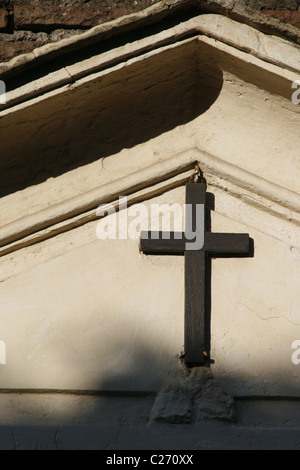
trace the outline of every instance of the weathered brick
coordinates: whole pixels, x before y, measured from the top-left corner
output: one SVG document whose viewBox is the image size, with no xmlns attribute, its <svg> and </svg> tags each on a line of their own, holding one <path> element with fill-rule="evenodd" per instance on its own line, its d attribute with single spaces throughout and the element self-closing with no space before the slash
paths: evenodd
<svg viewBox="0 0 300 470">
<path fill-rule="evenodd" d="M 83 29 L 92 27 L 102 23 L 143 9 L 153 4 L 153 0 L 141 0 L 134 2 L 128 0 L 124 1 L 116 0 L 118 1 L 111 1 L 101 2 L 97 5 L 73 6 L 46 6 L 41 4 L 37 6 L 18 4 L 14 6 L 14 20 L 15 28 L 19 29 L 35 31 L 41 31 L 52 30 L 56 28 L 79 28 Z M 156 3 L 158 0 L 154 0 Z"/>
<path fill-rule="evenodd" d="M 297 10 L 298 8 L 298 0 L 246 0 L 246 4 L 252 8 L 258 10 Z"/>
<path fill-rule="evenodd" d="M 17 29 L 21 29 L 38 30 L 60 28 L 89 28 L 107 20 L 111 9 L 103 7 L 62 7 L 36 6 L 16 5 L 14 8 L 14 24 Z"/>
<path fill-rule="evenodd" d="M 290 24 L 298 28 L 300 28 L 300 11 L 287 11 L 269 10 L 265 10 L 264 13 L 285 23 L 286 23 Z"/>
<path fill-rule="evenodd" d="M 4 10 L 0 10 L 0 30 L 3 31 L 7 28 L 8 22 L 8 12 Z"/>
<path fill-rule="evenodd" d="M 24 40 L 26 41 L 9 42 L 4 40 L 0 40 L 0 62 L 5 62 L 10 60 L 18 55 L 30 52 L 34 49 L 43 45 L 47 43 L 47 41 L 30 41 Z"/>
</svg>

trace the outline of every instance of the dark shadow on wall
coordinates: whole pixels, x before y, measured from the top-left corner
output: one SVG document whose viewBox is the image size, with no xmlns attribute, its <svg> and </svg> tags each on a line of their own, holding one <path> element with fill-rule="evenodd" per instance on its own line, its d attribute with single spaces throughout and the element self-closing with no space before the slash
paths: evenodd
<svg viewBox="0 0 300 470">
<path fill-rule="evenodd" d="M 73 88 L 59 95 L 7 116 L 0 121 L 0 196 L 4 196 L 29 186 L 41 183 L 51 177 L 56 177 L 71 170 L 119 152 L 123 149 L 134 147 L 193 120 L 208 110 L 218 98 L 223 84 L 223 73 L 212 57 L 212 49 L 208 46 L 202 46 L 200 54 L 196 42 L 192 41 L 186 44 L 167 50 L 146 59 L 117 67 L 115 71 L 108 74 L 104 73 L 96 79 Z"/>
<path fill-rule="evenodd" d="M 98 390 L 77 391 L 49 390 L 36 392 L 32 390 L 0 393 L 2 406 L 0 426 L 0 449 L 31 450 L 46 449 L 99 449 L 114 450 L 160 449 L 165 450 L 178 449 L 182 450 L 211 448 L 220 449 L 287 449 L 295 446 L 295 439 L 299 439 L 299 425 L 300 396 L 288 397 L 268 397 L 267 394 L 251 397 L 244 396 L 235 401 L 236 420 L 232 421 L 223 420 L 221 412 L 227 392 L 223 393 L 221 387 L 216 395 L 211 387 L 205 388 L 205 381 L 190 381 L 192 396 L 197 397 L 197 407 L 192 403 L 188 403 L 188 388 L 184 388 L 190 377 L 183 368 L 178 358 L 170 356 L 169 365 L 177 371 L 177 381 L 165 371 L 165 381 L 161 377 L 156 384 L 158 393 L 166 384 L 169 391 L 167 395 L 174 403 L 165 402 L 160 408 L 161 414 L 159 421 L 152 421 L 151 416 L 157 396 L 155 391 L 150 392 L 142 387 L 155 370 L 162 372 L 162 364 L 155 351 L 140 343 L 129 367 L 124 368 L 99 381 Z M 251 378 L 235 377 L 241 388 L 251 387 Z M 279 376 L 283 386 L 288 378 L 281 372 Z M 116 344 L 116 348 L 121 350 L 128 345 Z M 195 410 L 189 415 L 188 406 Z M 202 392 L 205 396 L 202 407 Z M 230 378 L 220 377 L 226 382 Z M 265 386 L 263 377 L 261 387 Z M 207 396 L 211 389 L 211 395 Z"/>
<path fill-rule="evenodd" d="M 103 359 L 103 348 L 97 342 L 94 346 L 94 357 L 98 358 L 101 379 L 94 374 L 91 387 L 86 389 L 42 389 L 0 389 L 0 395 L 3 399 L 3 406 L 0 421 L 0 425 L 24 425 L 28 426 L 45 425 L 76 425 L 80 424 L 123 425 L 127 426 L 131 424 L 144 425 L 148 423 L 155 396 L 165 385 L 172 381 L 175 375 L 182 375 L 182 362 L 179 357 L 172 356 L 166 347 L 161 346 L 158 354 L 156 346 L 150 347 L 137 340 L 134 345 L 115 341 L 112 337 L 109 342 L 111 355 Z M 86 372 L 90 366 L 90 357 L 78 361 L 71 359 L 78 356 L 78 351 L 70 339 L 66 339 L 66 346 L 70 351 L 70 358 L 62 360 L 56 350 L 51 351 L 52 359 L 69 370 L 73 370 L 79 381 L 84 377 L 88 383 L 91 379 Z M 106 363 L 108 358 L 112 361 Z"/>
</svg>

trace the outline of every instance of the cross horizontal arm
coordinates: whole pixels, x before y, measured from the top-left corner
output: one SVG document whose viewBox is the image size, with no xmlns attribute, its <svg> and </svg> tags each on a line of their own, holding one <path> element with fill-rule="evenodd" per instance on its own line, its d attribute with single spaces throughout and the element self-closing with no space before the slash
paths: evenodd
<svg viewBox="0 0 300 470">
<path fill-rule="evenodd" d="M 141 231 L 140 247 L 140 251 L 146 254 L 164 254 L 183 255 L 185 251 L 185 243 L 184 233 L 180 232 L 150 232 Z"/>
<path fill-rule="evenodd" d="M 250 239 L 248 234 L 222 233 L 205 233 L 205 240 L 203 250 L 208 252 L 212 254 L 248 254 L 250 247 Z"/>
<path fill-rule="evenodd" d="M 141 251 L 146 254 L 164 254 L 183 255 L 185 252 L 186 243 L 191 243 L 193 240 L 187 240 L 183 232 L 147 232 L 145 231 L 141 233 L 140 248 Z M 248 254 L 250 247 L 250 239 L 248 234 L 215 233 L 206 232 L 204 238 L 204 245 L 201 251 L 209 252 L 211 254 Z"/>
</svg>

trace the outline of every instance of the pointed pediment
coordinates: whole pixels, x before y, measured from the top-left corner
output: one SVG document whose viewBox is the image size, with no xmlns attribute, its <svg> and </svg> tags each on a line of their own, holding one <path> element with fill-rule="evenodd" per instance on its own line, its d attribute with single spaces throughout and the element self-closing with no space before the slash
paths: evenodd
<svg viewBox="0 0 300 470">
<path fill-rule="evenodd" d="M 192 158 L 205 173 L 212 160 L 227 168 L 225 178 L 220 167 L 208 170 L 214 181 L 223 180 L 230 184 L 235 174 L 239 173 L 239 185 L 251 193 L 255 192 L 255 199 L 271 198 L 273 204 L 277 204 L 279 213 L 285 211 L 282 206 L 297 213 L 299 206 L 296 173 L 288 171 L 297 156 L 290 144 L 291 138 L 298 140 L 297 125 L 298 107 L 291 101 L 292 87 L 300 69 L 299 48 L 285 40 L 264 34 L 249 26 L 216 14 L 205 14 L 188 19 L 165 30 L 150 30 L 140 38 L 139 29 L 131 34 L 131 40 L 112 44 L 108 50 L 106 42 L 100 42 L 98 29 L 88 35 L 90 47 L 76 53 L 76 40 L 71 40 L 75 52 L 70 56 L 70 41 L 59 47 L 51 45 L 37 50 L 34 58 L 28 57 L 23 60 L 22 73 L 15 78 L 14 71 L 20 68 L 18 63 L 6 67 L 7 99 L 0 112 L 1 153 L 0 162 L 1 171 L 2 219 L 3 231 L 2 246 L 16 240 L 9 232 L 14 225 L 18 225 L 18 239 L 91 211 L 102 198 L 93 195 L 117 181 L 135 176 L 137 187 L 143 179 L 143 169 L 167 165 L 176 173 L 177 157 L 195 147 L 213 158 Z M 20 190 L 25 195 L 21 203 L 17 195 Z M 42 58 L 43 68 L 35 68 Z M 40 187 L 44 195 L 36 199 Z M 289 219 L 298 220 L 293 213 Z M 188 157 L 185 165 L 191 165 Z M 277 119 L 280 112 L 283 120 Z"/>
</svg>

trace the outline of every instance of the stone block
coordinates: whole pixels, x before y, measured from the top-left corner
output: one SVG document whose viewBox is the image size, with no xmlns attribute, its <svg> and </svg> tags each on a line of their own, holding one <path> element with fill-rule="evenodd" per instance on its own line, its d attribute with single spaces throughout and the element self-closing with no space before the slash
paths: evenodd
<svg viewBox="0 0 300 470">
<path fill-rule="evenodd" d="M 157 395 L 155 403 L 152 410 L 151 416 L 151 420 L 159 422 L 172 423 L 174 424 L 179 423 L 190 423 L 192 419 L 192 405 L 190 397 L 187 391 L 179 388 L 178 389 L 167 387 Z"/>
<path fill-rule="evenodd" d="M 195 410 L 195 420 L 200 421 L 208 419 L 217 419 L 217 420 L 233 422 L 235 420 L 234 403 L 233 398 L 228 394 L 217 384 L 212 381 L 209 385 L 204 388 L 195 398 L 194 402 Z"/>
<path fill-rule="evenodd" d="M 209 420 L 216 420 L 234 422 L 235 418 L 235 410 L 233 397 L 226 393 L 220 385 L 215 381 L 211 372 L 209 369 L 199 367 L 193 369 L 188 377 L 181 379 L 181 386 L 168 386 L 164 388 L 157 394 L 156 399 L 151 412 L 150 421 L 155 422 L 178 424 L 181 423 L 192 423 Z"/>
</svg>

